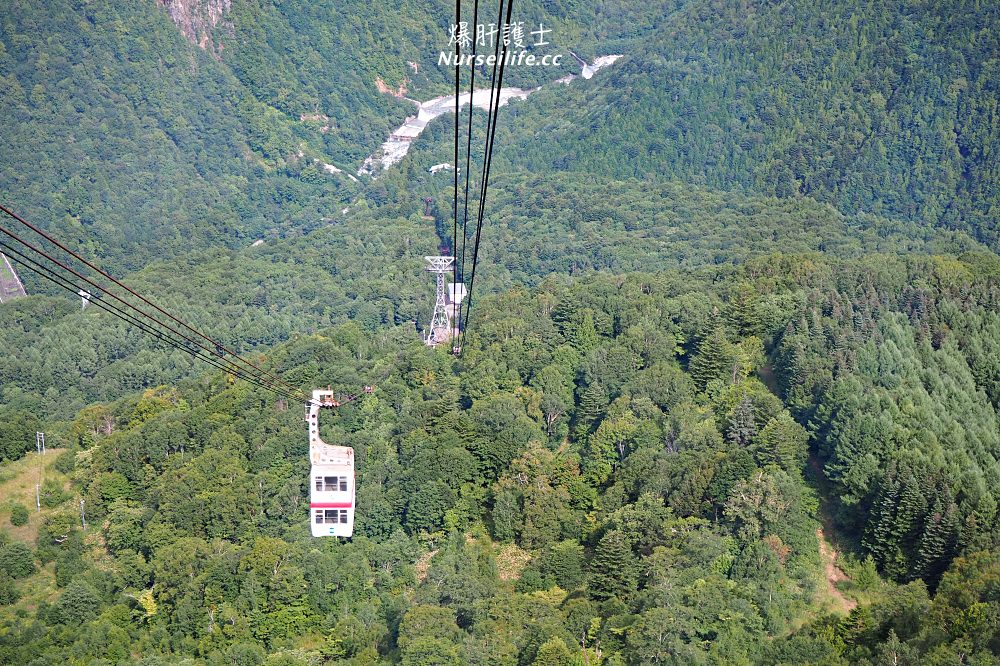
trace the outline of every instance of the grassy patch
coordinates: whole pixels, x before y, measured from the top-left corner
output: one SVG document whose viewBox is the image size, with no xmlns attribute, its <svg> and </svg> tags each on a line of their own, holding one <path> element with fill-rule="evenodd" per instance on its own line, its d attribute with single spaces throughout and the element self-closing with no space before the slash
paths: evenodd
<svg viewBox="0 0 1000 666">
<path fill-rule="evenodd" d="M 0 471 L 0 495 L 3 499 L 0 503 L 0 528 L 4 529 L 13 539 L 21 541 L 33 546 L 35 542 L 39 525 L 49 510 L 44 508 L 38 513 L 36 506 L 36 485 L 47 479 L 54 479 L 64 488 L 68 488 L 68 478 L 53 467 L 62 449 L 48 449 L 44 456 L 29 454 L 20 460 L 4 463 Z M 21 504 L 29 509 L 28 524 L 21 526 L 13 526 L 10 520 L 14 504 Z"/>
</svg>

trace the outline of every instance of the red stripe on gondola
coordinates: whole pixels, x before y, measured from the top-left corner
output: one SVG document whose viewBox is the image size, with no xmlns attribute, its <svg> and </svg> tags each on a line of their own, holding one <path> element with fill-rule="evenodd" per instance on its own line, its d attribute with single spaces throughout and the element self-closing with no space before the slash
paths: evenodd
<svg viewBox="0 0 1000 666">
<path fill-rule="evenodd" d="M 332 503 L 311 503 L 309 508 L 353 508 L 353 504 L 349 502 L 347 503 L 339 503 L 336 502 Z"/>
</svg>

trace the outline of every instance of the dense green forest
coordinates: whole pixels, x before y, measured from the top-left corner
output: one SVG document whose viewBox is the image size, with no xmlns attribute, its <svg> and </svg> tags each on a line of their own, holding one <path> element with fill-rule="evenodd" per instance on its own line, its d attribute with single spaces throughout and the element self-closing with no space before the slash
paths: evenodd
<svg viewBox="0 0 1000 666">
<path fill-rule="evenodd" d="M 0 110 L 0 142 L 3 158 L 0 186 L 21 214 L 42 219 L 47 227 L 118 268 L 139 268 L 152 258 L 183 255 L 193 247 L 246 243 L 269 228 L 317 217 L 314 210 L 339 205 L 351 183 L 333 180 L 320 186 L 291 177 L 286 164 L 315 140 L 304 131 L 261 110 L 241 115 L 240 108 L 253 102 L 209 54 L 188 45 L 165 12 L 151 2 L 109 3 L 46 3 L 46 12 L 31 4 L 5 2 L 0 29 Z"/>
<path fill-rule="evenodd" d="M 552 52 L 625 56 L 590 80 L 551 84 L 579 67 L 508 70 L 504 84 L 542 88 L 501 112 L 474 301 L 461 357 L 421 344 L 434 292 L 422 258 L 452 247 L 453 179 L 427 167 L 453 160 L 454 117 L 434 119 L 402 161 L 375 178 L 351 176 L 421 100 L 448 93 L 454 81 L 437 63 L 455 7 L 447 2 L 148 0 L 26 3 L 0 0 L 0 199 L 184 319 L 304 390 L 330 385 L 345 393 L 376 383 L 375 393 L 323 416 L 323 438 L 357 452 L 356 535 L 344 541 L 309 538 L 308 447 L 301 406 L 222 374 L 18 268 L 30 296 L 0 305 L 0 664 L 312 666 L 322 664 L 639 666 L 649 664 L 983 665 L 1000 663 L 1000 237 L 997 230 L 998 5 L 974 0 L 783 2 L 523 0 L 515 18 L 551 27 Z M 475 112 L 474 142 L 483 146 L 485 114 Z M 33 453 L 39 429 L 48 437 L 45 457 Z"/>
<path fill-rule="evenodd" d="M 295 233 L 333 217 L 365 187 L 348 177 L 416 107 L 379 89 L 379 84 L 425 100 L 453 89 L 450 73 L 437 66 L 437 52 L 448 49 L 448 18 L 455 7 L 443 2 L 383 5 L 360 2 L 234 2 L 213 27 L 206 17 L 212 2 L 166 3 L 195 25 L 190 36 L 205 48 L 189 44 L 162 5 L 151 0 L 75 3 L 64 0 L 37 5 L 5 0 L 0 7 L 0 186 L 22 214 L 43 219 L 45 225 L 104 259 L 114 268 L 133 270 L 156 258 L 184 255 L 191 249 L 247 245 L 261 235 Z M 597 7 L 581 2 L 542 3 L 527 1 L 519 5 L 517 19 L 528 25 L 547 24 L 551 52 L 599 55 L 598 44 L 619 48 L 638 39 L 661 15 L 660 9 L 612 1 Z M 510 73 L 505 78 L 514 85 L 532 86 L 567 73 L 558 67 Z M 325 163 L 347 172 L 327 173 Z"/>
<path fill-rule="evenodd" d="M 830 207 L 813 202 L 717 193 L 672 183 L 654 186 L 636 181 L 607 181 L 599 186 L 568 173 L 545 178 L 518 177 L 496 200 L 491 218 L 506 222 L 491 225 L 478 282 L 486 293 L 536 283 L 549 273 L 579 275 L 594 271 L 625 272 L 713 266 L 722 276 L 750 259 L 777 251 L 824 252 L 830 256 L 853 257 L 875 250 L 895 254 L 910 252 L 960 252 L 985 248 L 962 234 L 936 231 L 868 216 L 845 217 Z M 427 326 L 434 283 L 423 271 L 423 256 L 437 253 L 438 232 L 447 225 L 451 201 L 439 193 L 430 207 L 406 189 L 395 190 L 396 177 L 386 183 L 386 204 L 359 203 L 339 218 L 300 237 L 288 238 L 241 250 L 212 250 L 157 262 L 131 275 L 129 283 L 231 347 L 246 351 L 259 349 L 351 318 L 369 333 L 386 326 Z M 0 408 L 34 411 L 66 419 L 91 401 L 113 399 L 135 390 L 175 381 L 199 369 L 196 361 L 95 308 L 80 313 L 79 302 L 30 273 L 25 275 L 30 290 L 47 296 L 13 302 L 0 310 L 0 343 L 19 352 L 0 358 Z M 412 174 L 418 188 L 435 192 L 434 176 Z"/>
<path fill-rule="evenodd" d="M 9 663 L 42 664 L 76 659 L 181 664 L 186 655 L 217 663 L 269 663 L 542 664 L 599 663 L 884 663 L 885 654 L 905 655 L 906 663 L 991 663 L 995 624 L 997 426 L 994 310 L 980 305 L 998 290 L 1000 259 L 974 253 L 961 258 L 884 256 L 834 262 L 816 255 L 773 255 L 753 260 L 723 279 L 678 272 L 548 281 L 487 299 L 461 359 L 425 348 L 403 327 L 368 335 L 358 323 L 340 325 L 278 347 L 268 356 L 269 366 L 302 387 L 327 382 L 345 388 L 383 377 L 375 394 L 327 419 L 324 438 L 353 446 L 358 454 L 359 535 L 348 544 L 307 537 L 305 439 L 299 409 L 215 374 L 88 407 L 54 430 L 42 514 L 5 507 L 16 535 L 37 534 L 34 544 L 13 539 L 0 550 L 0 563 L 10 576 L 3 593 L 13 612 L 5 616 L 0 653 Z M 820 464 L 840 490 L 839 522 L 865 537 L 855 547 L 850 592 L 866 603 L 844 618 L 827 595 L 817 539 L 821 499 L 807 480 Z M 31 457 L 3 478 L 10 487 L 37 470 Z M 79 529 L 78 498 L 86 499 L 89 528 Z"/>
<path fill-rule="evenodd" d="M 322 169 L 324 163 L 352 172 L 414 108 L 381 90 L 410 86 L 419 100 L 448 92 L 450 80 L 433 59 L 447 45 L 448 3 L 405 3 L 387 7 L 345 2 L 299 3 L 239 2 L 190 34 L 190 45 L 162 5 L 138 0 L 125 3 L 46 3 L 45 8 L 7 1 L 0 29 L 1 184 L 23 210 L 119 267 L 132 270 L 188 244 L 201 248 L 247 244 L 258 236 L 315 227 L 371 186 Z M 524 2 L 518 20 L 551 24 L 552 50 L 589 57 L 618 52 L 626 58 L 585 85 L 548 86 L 502 113 L 496 164 L 502 172 L 566 170 L 616 178 L 667 179 L 714 189 L 786 197 L 805 195 L 831 204 L 845 215 L 864 214 L 965 231 L 994 247 L 997 186 L 996 52 L 997 5 L 987 2 L 837 2 L 822 8 L 803 2 L 733 4 L 703 1 L 651 3 Z M 552 80 L 563 72 L 511 68 L 507 81 L 525 87 Z M 196 20 L 207 1 L 177 4 Z M 451 134 L 438 131 L 436 143 L 443 148 Z"/>
<path fill-rule="evenodd" d="M 503 118 L 497 146 L 505 148 L 502 164 L 539 171 L 553 169 L 623 177 L 669 177 L 722 190 L 738 189 L 785 197 L 800 194 L 829 202 L 845 213 L 864 212 L 969 231 L 1000 249 L 996 221 L 1000 180 L 995 154 L 1000 147 L 1000 122 L 997 115 L 1000 4 L 978 0 L 865 2 L 731 2 L 707 0 L 687 3 L 618 65 L 600 74 L 597 86 L 545 90 Z"/>
</svg>

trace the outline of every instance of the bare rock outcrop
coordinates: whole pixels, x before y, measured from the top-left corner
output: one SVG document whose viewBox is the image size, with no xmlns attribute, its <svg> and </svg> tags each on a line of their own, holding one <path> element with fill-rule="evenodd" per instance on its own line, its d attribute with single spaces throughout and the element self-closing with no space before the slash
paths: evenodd
<svg viewBox="0 0 1000 666">
<path fill-rule="evenodd" d="M 232 0 L 158 0 L 161 5 L 165 7 L 170 17 L 182 33 L 191 43 L 214 53 L 221 53 L 223 47 L 221 41 L 216 41 L 213 37 L 216 28 L 221 24 L 226 27 L 225 17 L 231 8 Z"/>
</svg>

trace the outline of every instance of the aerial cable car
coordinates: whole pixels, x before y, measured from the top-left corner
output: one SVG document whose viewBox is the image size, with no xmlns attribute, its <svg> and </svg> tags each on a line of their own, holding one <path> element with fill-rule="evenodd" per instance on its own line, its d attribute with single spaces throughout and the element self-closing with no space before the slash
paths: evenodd
<svg viewBox="0 0 1000 666">
<path fill-rule="evenodd" d="M 319 433 L 318 415 L 321 408 L 335 408 L 354 400 L 357 396 L 351 396 L 342 402 L 337 400 L 332 389 L 318 389 L 313 391 L 312 398 L 306 407 L 306 419 L 308 423 L 311 471 L 310 476 L 310 514 L 311 534 L 315 537 L 331 536 L 342 537 L 351 537 L 353 533 L 355 510 L 356 482 L 354 449 L 350 447 L 330 445 L 321 440 Z M 374 387 L 364 386 L 364 393 L 373 393 Z"/>
</svg>

